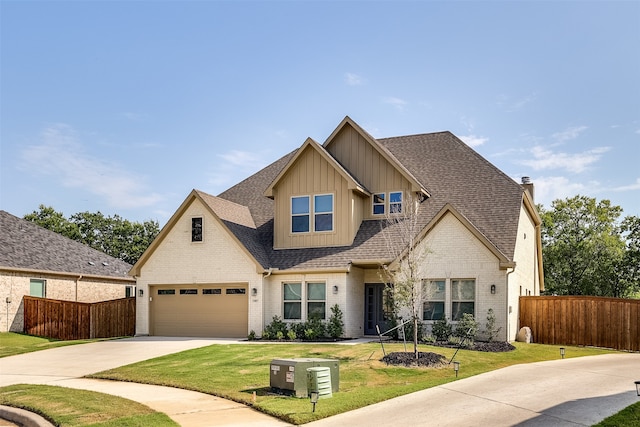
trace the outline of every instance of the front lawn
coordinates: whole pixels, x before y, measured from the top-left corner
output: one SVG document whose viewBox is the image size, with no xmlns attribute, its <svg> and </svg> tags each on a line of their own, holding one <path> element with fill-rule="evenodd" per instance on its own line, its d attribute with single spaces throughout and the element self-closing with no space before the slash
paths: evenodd
<svg viewBox="0 0 640 427">
<path fill-rule="evenodd" d="M 79 340 L 68 340 L 64 341 L 51 338 L 39 337 L 19 333 L 9 332 L 4 332 L 0 334 L 0 358 L 20 354 L 52 348 L 104 340 L 105 339 Z"/>
<path fill-rule="evenodd" d="M 111 427 L 143 426 L 174 427 L 178 425 L 165 414 L 157 412 L 142 404 L 118 397 L 91 391 L 44 385 L 29 385 L 19 384 L 0 388 L 0 404 L 21 408 L 41 415 L 57 426 L 72 427 L 78 426 Z"/>
<path fill-rule="evenodd" d="M 301 424 L 351 410 L 402 395 L 456 380 L 452 365 L 436 368 L 412 368 L 389 366 L 380 361 L 383 355 L 380 345 L 375 343 L 354 345 L 318 344 L 291 344 L 278 344 L 213 345 L 166 356 L 95 374 L 92 377 L 170 386 L 203 392 L 238 401 L 294 424 Z M 320 400 L 314 414 L 308 399 L 301 399 L 273 394 L 270 389 L 270 362 L 275 359 L 306 357 L 340 359 L 339 392 L 333 394 L 333 398 Z M 515 343 L 516 350 L 510 352 L 494 353 L 460 350 L 455 359 L 460 363 L 459 379 L 516 364 L 558 359 L 560 355 L 557 346 Z M 566 358 L 608 353 L 610 350 L 588 348 L 566 347 Z M 444 355 L 448 361 L 456 350 L 424 345 L 419 350 Z M 405 350 L 401 344 L 385 344 L 386 353 Z M 256 392 L 256 402 L 251 400 Z"/>
</svg>

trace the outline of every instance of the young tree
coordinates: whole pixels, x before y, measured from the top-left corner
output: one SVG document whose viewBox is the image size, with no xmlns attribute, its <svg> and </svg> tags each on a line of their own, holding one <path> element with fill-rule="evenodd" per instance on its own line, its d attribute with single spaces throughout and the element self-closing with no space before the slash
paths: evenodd
<svg viewBox="0 0 640 427">
<path fill-rule="evenodd" d="M 552 209 L 548 211 L 542 210 L 542 233 L 545 286 L 548 293 L 566 295 L 620 296 L 627 294 L 626 289 L 629 285 L 620 272 L 627 270 L 625 263 L 626 252 L 625 243 L 618 220 L 622 212 L 621 207 L 611 205 L 609 200 L 596 201 L 596 199 L 583 196 L 576 196 L 562 200 L 555 200 L 552 204 Z"/>
<path fill-rule="evenodd" d="M 423 290 L 421 272 L 429 251 L 426 245 L 419 240 L 424 225 L 420 222 L 419 211 L 420 204 L 416 198 L 407 196 L 401 207 L 393 209 L 386 213 L 382 228 L 382 233 L 384 237 L 390 259 L 395 260 L 388 266 L 383 266 L 382 275 L 385 282 L 390 284 L 394 303 L 397 308 L 408 312 L 413 324 L 413 334 L 414 354 L 417 361 L 418 358 L 419 328 L 417 324 L 421 321 L 423 302 L 428 296 L 424 294 Z"/>
</svg>

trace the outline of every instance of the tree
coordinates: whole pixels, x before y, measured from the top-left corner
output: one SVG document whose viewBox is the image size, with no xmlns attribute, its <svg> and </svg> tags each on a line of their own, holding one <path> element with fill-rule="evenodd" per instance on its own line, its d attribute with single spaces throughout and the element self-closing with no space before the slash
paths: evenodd
<svg viewBox="0 0 640 427">
<path fill-rule="evenodd" d="M 409 196 L 399 209 L 392 209 L 386 213 L 382 227 L 382 231 L 390 258 L 394 261 L 388 266 L 383 266 L 383 279 L 386 283 L 390 283 L 394 304 L 398 310 L 407 310 L 412 321 L 414 352 L 417 361 L 419 356 L 418 348 L 419 338 L 418 333 L 422 315 L 423 303 L 427 297 L 422 288 L 421 270 L 425 263 L 429 250 L 425 244 L 421 244 L 420 237 L 423 226 L 419 220 L 419 201 Z"/>
<path fill-rule="evenodd" d="M 562 295 L 587 295 L 621 297 L 628 296 L 631 291 L 638 286 L 638 259 L 637 255 L 638 233 L 637 217 L 629 217 L 618 223 L 623 210 L 618 206 L 612 206 L 609 200 L 596 201 L 596 199 L 583 196 L 577 196 L 563 200 L 555 200 L 552 204 L 552 209 L 547 211 L 541 208 L 543 256 L 546 293 Z M 626 245 L 623 230 L 626 230 L 628 243 Z"/>
<path fill-rule="evenodd" d="M 24 219 L 31 221 L 43 227 L 85 244 L 95 249 L 134 265 L 142 254 L 159 233 L 158 221 L 132 222 L 117 215 L 105 217 L 101 212 L 92 213 L 88 212 L 77 213 L 66 219 L 62 213 L 56 211 L 51 207 L 40 205 L 39 210 L 25 216 Z"/>
</svg>

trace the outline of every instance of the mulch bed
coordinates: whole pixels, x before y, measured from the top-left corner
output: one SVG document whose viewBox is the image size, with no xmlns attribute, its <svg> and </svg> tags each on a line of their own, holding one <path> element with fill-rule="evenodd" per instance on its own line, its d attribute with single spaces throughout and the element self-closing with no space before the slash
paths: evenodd
<svg viewBox="0 0 640 427">
<path fill-rule="evenodd" d="M 419 352 L 417 361 L 413 352 L 392 352 L 380 359 L 388 365 L 414 367 L 416 366 L 425 367 L 438 367 L 447 364 L 446 358 L 442 355 L 431 352 Z M 490 352 L 505 352 L 515 350 L 514 346 L 507 342 L 475 342 L 472 346 L 462 348 L 468 350 Z M 450 348 L 457 348 L 457 346 L 446 343 L 438 342 L 429 344 L 431 345 Z"/>
</svg>

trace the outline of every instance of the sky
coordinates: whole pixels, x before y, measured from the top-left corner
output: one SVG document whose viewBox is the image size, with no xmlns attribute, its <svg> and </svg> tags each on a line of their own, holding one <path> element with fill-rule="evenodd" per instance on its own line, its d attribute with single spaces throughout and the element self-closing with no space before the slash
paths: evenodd
<svg viewBox="0 0 640 427">
<path fill-rule="evenodd" d="M 205 1 L 113 1 L 0 0 L 0 209 L 21 217 L 45 204 L 68 217 L 78 212 L 98 212 L 135 221 L 157 220 L 163 226 L 193 188 L 216 195 L 302 145 L 309 136 L 321 144 L 347 115 L 376 138 L 450 130 L 518 183 L 526 175 L 534 182 L 536 202 L 550 208 L 553 200 L 582 195 L 608 201 L 623 208 L 623 215 L 640 215 L 640 1 Z"/>
</svg>

